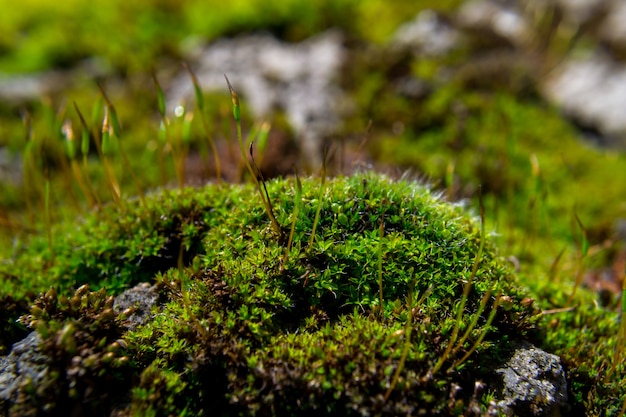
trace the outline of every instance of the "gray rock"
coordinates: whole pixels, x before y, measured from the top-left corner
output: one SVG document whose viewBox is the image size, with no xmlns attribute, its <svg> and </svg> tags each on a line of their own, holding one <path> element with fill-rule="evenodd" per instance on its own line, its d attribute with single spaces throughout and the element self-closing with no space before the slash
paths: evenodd
<svg viewBox="0 0 626 417">
<path fill-rule="evenodd" d="M 524 46 L 530 43 L 532 36 L 532 26 L 528 21 L 520 8 L 520 4 L 517 2 L 490 0 L 472 0 L 464 3 L 457 12 L 456 18 L 459 24 L 465 31 L 470 30 L 476 30 L 487 33 L 494 37 L 504 39 L 513 45 L 518 46 Z"/>
<path fill-rule="evenodd" d="M 601 39 L 609 43 L 613 46 L 623 50 L 626 49 L 626 25 L 623 24 L 626 20 L 626 3 L 622 1 L 613 1 L 600 28 L 599 32 Z"/>
<path fill-rule="evenodd" d="M 551 0 L 546 2 L 547 4 L 554 3 L 562 12 L 566 21 L 573 24 L 582 25 L 596 18 L 618 1 L 610 0 Z"/>
<path fill-rule="evenodd" d="M 329 31 L 297 44 L 284 43 L 269 35 L 244 36 L 231 39 L 220 39 L 205 48 L 195 51 L 188 58 L 202 88 L 208 91 L 227 91 L 224 73 L 228 76 L 236 91 L 241 97 L 244 106 L 248 105 L 256 118 L 262 119 L 269 116 L 276 109 L 283 109 L 294 131 L 302 138 L 303 151 L 315 166 L 321 159 L 321 140 L 333 133 L 339 123 L 342 104 L 347 99 L 336 83 L 344 57 L 341 35 L 335 31 Z M 168 110 L 180 105 L 192 105 L 194 98 L 193 86 L 187 71 L 182 71 L 172 82 L 168 92 Z"/>
<path fill-rule="evenodd" d="M 559 357 L 548 353 L 527 343 L 522 343 L 514 352 L 511 358 L 503 367 L 496 370 L 497 374 L 501 375 L 503 386 L 497 401 L 492 407 L 491 412 L 496 411 L 508 416 L 518 415 L 527 416 L 559 416 L 567 405 L 567 383 L 564 370 L 561 365 Z"/>
<path fill-rule="evenodd" d="M 89 80 L 95 77 L 104 75 L 110 71 L 108 63 L 100 58 L 90 58 L 80 62 L 73 68 L 69 70 L 51 70 L 35 73 L 12 75 L 0 73 L 0 99 L 11 104 L 20 104 L 27 101 L 36 100 L 41 100 L 41 96 L 46 96 L 63 92 L 66 89 L 75 85 L 77 80 Z"/>
<path fill-rule="evenodd" d="M 158 298 L 158 294 L 155 286 L 147 283 L 141 283 L 127 290 L 116 297 L 114 304 L 114 311 L 118 314 L 129 308 L 133 308 L 134 312 L 127 317 L 127 324 L 129 330 L 133 330 L 148 321 L 151 316 L 151 309 L 156 303 Z"/>
<path fill-rule="evenodd" d="M 418 56 L 437 56 L 444 55 L 452 51 L 459 44 L 459 32 L 451 25 L 447 23 L 433 10 L 428 9 L 422 11 L 412 20 L 400 26 L 393 35 L 391 43 L 392 47 L 409 48 Z"/>
<path fill-rule="evenodd" d="M 529 69 L 539 79 L 539 88 L 543 96 L 581 126 L 600 134 L 591 138 L 601 145 L 626 150 L 626 120 L 622 109 L 626 108 L 626 64 L 618 58 L 626 55 L 626 27 L 623 23 L 626 16 L 626 2 L 615 0 L 547 0 L 543 1 L 525 0 L 472 0 L 464 3 L 456 13 L 455 18 L 461 38 L 472 33 L 479 33 L 484 38 L 504 40 L 527 61 L 532 62 L 537 42 L 538 17 L 553 13 L 561 16 L 559 30 L 565 33 L 569 30 L 573 34 L 578 30 L 598 41 L 598 47 L 582 56 L 580 50 L 575 50 L 576 55 L 558 57 L 560 64 L 544 74 L 539 68 Z M 489 54 L 483 53 L 483 58 Z"/>
<path fill-rule="evenodd" d="M 48 365 L 49 361 L 48 357 L 41 352 L 41 338 L 37 332 L 31 332 L 26 338 L 14 344 L 11 352 L 8 356 L 0 357 L 0 401 L 5 401 L 11 403 L 15 403 L 18 399 L 20 388 L 27 383 L 32 383 L 33 386 L 38 386 L 46 377 L 48 370 Z"/>
<path fill-rule="evenodd" d="M 610 57 L 599 52 L 589 57 L 582 59 L 570 59 L 560 66 L 544 84 L 543 90 L 548 99 L 562 108 L 564 112 L 585 126 L 594 127 L 602 134 L 607 137 L 604 144 L 623 148 L 626 144 L 626 119 L 623 112 L 626 107 L 626 65 L 615 61 Z"/>
</svg>

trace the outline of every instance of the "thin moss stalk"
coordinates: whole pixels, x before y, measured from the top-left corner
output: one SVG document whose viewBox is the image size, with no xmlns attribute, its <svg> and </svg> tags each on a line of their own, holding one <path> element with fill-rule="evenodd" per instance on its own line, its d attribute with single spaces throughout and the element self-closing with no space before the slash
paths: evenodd
<svg viewBox="0 0 626 417">
<path fill-rule="evenodd" d="M 587 231 L 585 227 L 576 212 L 574 212 L 574 217 L 579 228 L 581 233 L 580 252 L 578 259 L 578 265 L 576 278 L 574 287 L 567 301 L 567 305 L 570 306 L 574 298 L 578 288 L 582 282 L 584 276 L 585 262 L 588 253 L 589 247 L 589 241 L 587 235 Z"/>
<path fill-rule="evenodd" d="M 32 132 L 32 122 L 30 114 L 25 111 L 22 116 L 25 129 L 25 142 L 23 166 L 24 186 L 24 192 L 27 211 L 31 224 L 34 224 L 35 216 L 35 212 L 33 208 L 36 204 L 32 198 L 33 194 L 41 195 L 41 191 L 38 185 L 39 182 L 37 178 L 39 173 L 37 167 L 35 155 L 35 143 Z"/>
<path fill-rule="evenodd" d="M 474 314 L 471 321 L 465 331 L 463 335 L 457 343 L 456 347 L 452 349 L 451 355 L 454 355 L 458 350 L 462 348 L 465 342 L 468 338 L 472 331 L 476 326 L 477 323 L 491 296 L 491 291 L 487 291 L 483 297 L 477 311 Z"/>
<path fill-rule="evenodd" d="M 236 123 L 238 141 L 239 141 L 242 159 L 246 165 L 254 183 L 259 193 L 267 214 L 270 219 L 272 227 L 277 236 L 282 236 L 281 228 L 274 215 L 269 195 L 265 186 L 265 182 L 262 177 L 261 171 L 257 168 L 257 172 L 255 172 L 246 155 L 242 132 L 241 121 L 241 115 L 239 99 L 237 94 L 226 75 L 224 75 L 230 92 L 233 108 L 233 116 Z M 258 178 L 259 174 L 263 183 L 263 188 Z M 253 158 L 252 147 L 250 147 L 250 154 Z M 263 189 L 266 191 L 264 195 Z"/>
<path fill-rule="evenodd" d="M 321 210 L 323 206 L 323 199 L 325 191 L 326 172 L 327 150 L 325 147 L 323 155 L 322 166 L 320 174 L 320 184 L 318 193 L 318 197 L 317 206 L 312 227 L 311 234 L 307 248 L 307 252 L 311 251 L 315 237 L 315 235 L 320 216 Z"/>
<path fill-rule="evenodd" d="M 184 187 L 184 159 L 179 155 L 178 151 L 173 142 L 169 124 L 169 120 L 166 112 L 165 95 L 157 78 L 153 70 L 152 77 L 157 96 L 157 103 L 158 109 L 161 119 L 161 125 L 164 131 L 166 142 L 170 150 L 174 164 L 175 172 L 178 184 L 181 189 Z"/>
<path fill-rule="evenodd" d="M 105 107 L 104 118 L 103 118 L 101 139 L 99 147 L 101 151 L 102 164 L 109 182 L 111 192 L 114 202 L 120 205 L 122 204 L 120 187 L 111 164 L 110 155 L 112 151 L 112 139 L 111 137 L 112 129 L 110 125 L 108 107 Z"/>
<path fill-rule="evenodd" d="M 485 233 L 484 208 L 481 191 L 479 190 L 480 219 L 481 223 L 480 242 L 478 251 L 473 265 L 471 274 L 467 282 L 465 283 L 461 300 L 458 305 L 458 309 L 452 334 L 449 343 L 444 352 L 440 357 L 431 372 L 433 376 L 443 365 L 450 355 L 456 343 L 459 332 L 466 303 L 467 303 L 474 279 L 478 270 L 478 266 L 483 254 L 485 243 Z"/>
<path fill-rule="evenodd" d="M 101 204 L 98 194 L 95 190 L 88 173 L 88 156 L 90 148 L 90 132 L 86 122 L 75 101 L 73 104 L 81 123 L 81 142 L 80 146 L 82 157 L 82 171 L 84 174 L 85 186 L 90 196 L 97 206 L 100 206 Z M 101 156 L 100 149 L 98 151 Z"/>
<path fill-rule="evenodd" d="M 106 102 L 106 108 L 111 118 L 112 133 L 114 134 L 117 140 L 117 147 L 121 155 L 124 166 L 128 169 L 138 194 L 140 200 L 143 206 L 146 207 L 145 195 L 141 186 L 140 182 L 133 169 L 129 159 L 124 149 L 123 142 L 121 139 L 121 126 L 115 108 L 106 95 L 105 96 L 104 90 L 101 89 L 103 95 Z"/>
<path fill-rule="evenodd" d="M 384 312 L 383 283 L 382 260 L 384 228 L 384 218 L 382 215 L 380 219 L 379 230 L 378 260 L 377 269 L 378 273 L 379 295 L 379 310 L 380 318 L 383 319 L 384 317 Z"/>
<path fill-rule="evenodd" d="M 567 247 L 564 247 L 557 255 L 553 261 L 550 268 L 549 277 L 549 282 L 555 283 L 560 280 L 559 275 L 560 268 L 559 267 L 560 262 L 563 256 L 567 249 Z"/>
<path fill-rule="evenodd" d="M 295 173 L 295 179 L 294 210 L 292 214 L 292 220 L 290 232 L 287 245 L 283 259 L 283 262 L 281 266 L 281 269 L 285 267 L 287 263 L 290 251 L 292 247 L 296 224 L 300 210 L 300 208 L 302 201 L 302 185 L 300 180 L 298 174 L 297 168 L 294 167 Z"/>
<path fill-rule="evenodd" d="M 110 129 L 107 112 L 105 111 L 104 118 L 102 124 L 101 133 L 101 137 L 94 133 L 94 142 L 103 167 L 108 186 L 111 192 L 113 200 L 116 204 L 120 205 L 120 194 L 119 185 L 112 169 L 109 164 L 108 158 L 103 149 L 102 143 L 106 138 L 107 142 Z M 76 102 L 73 102 L 74 106 L 83 127 L 83 141 L 82 145 L 83 151 L 88 151 L 88 133 L 90 129 L 85 119 Z M 87 168 L 87 152 L 83 152 L 83 162 L 86 170 Z M 92 116 L 96 116 L 99 117 L 99 106 L 94 107 Z"/>
<path fill-rule="evenodd" d="M 196 76 L 187 63 L 182 64 L 189 74 L 194 88 L 196 103 L 196 107 L 202 124 L 210 146 L 213 153 L 216 172 L 217 183 L 221 182 L 221 164 L 219 155 L 208 122 L 204 113 L 204 100 L 200 84 Z"/>
<path fill-rule="evenodd" d="M 413 325 L 413 318 L 414 310 L 417 309 L 430 294 L 434 290 L 432 286 L 427 289 L 418 301 L 416 306 L 413 308 L 413 297 L 415 289 L 415 279 L 411 283 L 407 296 L 407 305 L 408 315 L 404 330 L 405 338 L 401 355 L 400 360 L 392 378 L 390 385 L 384 395 L 384 399 L 386 402 L 396 386 L 400 375 L 404 367 L 409 350 L 411 346 L 411 336 Z"/>
<path fill-rule="evenodd" d="M 96 204 L 91 190 L 84 179 L 84 174 L 77 160 L 78 157 L 77 152 L 77 144 L 75 138 L 74 132 L 72 128 L 71 122 L 68 118 L 64 123 L 62 129 L 62 133 L 65 139 L 66 147 L 66 154 L 70 162 L 70 165 L 73 177 L 91 208 Z"/>
<path fill-rule="evenodd" d="M 544 189 L 539 160 L 535 153 L 530 156 L 531 171 L 534 182 L 533 192 L 528 202 L 528 213 L 526 217 L 526 228 L 527 232 L 524 237 L 521 253 L 526 254 L 535 241 L 539 227 L 539 205 L 544 196 Z"/>
<path fill-rule="evenodd" d="M 445 178 L 446 184 L 446 197 L 448 201 L 454 201 L 454 189 L 455 167 L 455 161 L 450 161 L 446 168 L 446 174 Z"/>
<path fill-rule="evenodd" d="M 46 175 L 45 180 L 44 206 L 45 219 L 45 223 L 46 229 L 49 248 L 52 262 L 54 262 L 55 254 L 53 242 L 52 225 L 50 203 L 50 181 L 48 175 Z"/>
<path fill-rule="evenodd" d="M 626 276 L 625 276 L 622 283 L 621 310 L 620 323 L 616 340 L 616 344 L 611 368 L 606 377 L 606 379 L 610 379 L 610 378 L 616 370 L 619 365 L 624 366 L 624 360 L 626 357 Z M 626 398 L 621 413 L 623 416 L 626 406 Z"/>
<path fill-rule="evenodd" d="M 494 302 L 492 309 L 484 326 L 479 336 L 470 349 L 466 353 L 462 358 L 457 361 L 450 367 L 448 371 L 450 371 L 457 367 L 466 361 L 481 343 L 488 332 L 497 312 L 497 309 L 501 300 L 501 293 L 499 293 Z"/>
</svg>

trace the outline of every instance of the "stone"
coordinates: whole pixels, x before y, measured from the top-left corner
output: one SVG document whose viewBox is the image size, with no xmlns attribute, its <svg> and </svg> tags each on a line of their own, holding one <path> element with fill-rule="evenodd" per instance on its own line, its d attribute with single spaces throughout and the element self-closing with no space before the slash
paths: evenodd
<svg viewBox="0 0 626 417">
<path fill-rule="evenodd" d="M 626 148 L 626 119 L 623 112 L 626 107 L 626 65 L 618 62 L 600 51 L 586 58 L 570 59 L 563 63 L 544 84 L 543 91 L 549 100 L 559 106 L 566 114 L 574 119 L 582 126 L 595 129 L 604 136 L 599 144 L 619 148 Z"/>
<path fill-rule="evenodd" d="M 413 51 L 416 56 L 440 56 L 451 52 L 458 44 L 460 40 L 458 31 L 443 19 L 433 10 L 427 9 L 422 11 L 412 20 L 400 26 L 393 35 L 391 43 L 393 47 L 407 48 Z"/>
<path fill-rule="evenodd" d="M 348 100 L 336 82 L 344 59 L 343 38 L 339 32 L 330 30 L 299 43 L 286 43 L 266 34 L 219 39 L 206 47 L 190 53 L 188 60 L 204 91 L 228 91 L 224 75 L 225 73 L 240 97 L 243 106 L 249 106 L 255 119 L 264 119 L 277 109 L 284 111 L 291 126 L 300 138 L 304 153 L 313 165 L 320 165 L 322 140 L 332 134 L 339 125 L 342 106 Z M 168 109 L 175 109 L 178 105 L 192 104 L 194 99 L 193 85 L 187 71 L 182 71 L 171 83 L 167 95 Z"/>
<path fill-rule="evenodd" d="M 37 332 L 31 332 L 26 338 L 14 344 L 10 354 L 0 358 L 0 402 L 15 403 L 18 399 L 20 389 L 24 384 L 29 383 L 36 387 L 45 379 L 48 371 L 49 358 L 41 352 L 42 339 Z"/>
<path fill-rule="evenodd" d="M 133 308 L 134 312 L 127 317 L 127 325 L 129 330 L 133 330 L 148 321 L 150 317 L 152 307 L 156 304 L 158 298 L 158 294 L 155 286 L 147 283 L 141 283 L 127 290 L 115 298 L 114 307 L 114 311 L 118 314 L 129 308 Z"/>
<path fill-rule="evenodd" d="M 568 401 L 566 376 L 559 357 L 548 353 L 528 343 L 524 342 L 515 349 L 512 356 L 504 366 L 496 370 L 496 374 L 500 375 L 502 379 L 502 388 L 497 401 L 492 406 L 491 412 L 497 412 L 509 416 L 559 416 L 565 409 Z"/>
</svg>

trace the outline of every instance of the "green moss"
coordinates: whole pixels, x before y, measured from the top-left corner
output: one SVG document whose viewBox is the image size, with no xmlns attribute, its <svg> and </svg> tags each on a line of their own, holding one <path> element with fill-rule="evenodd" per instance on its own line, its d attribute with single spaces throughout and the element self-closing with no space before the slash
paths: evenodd
<svg viewBox="0 0 626 417">
<path fill-rule="evenodd" d="M 614 372 L 610 372 L 618 357 L 615 350 L 619 325 L 619 294 L 592 294 L 583 289 L 580 296 L 570 300 L 576 279 L 591 276 L 593 269 L 615 268 L 624 245 L 614 235 L 615 223 L 625 215 L 623 205 L 606 203 L 620 201 L 624 192 L 624 155 L 586 145 L 571 126 L 553 109 L 531 99 L 519 100 L 506 93 L 498 94 L 460 89 L 459 85 L 450 84 L 433 93 L 416 111 L 421 116 L 410 121 L 402 135 L 384 137 L 374 148 L 384 160 L 393 161 L 407 167 L 415 167 L 427 175 L 452 198 L 477 196 L 476 190 L 481 187 L 486 207 L 488 227 L 500 231 L 495 240 L 503 253 L 514 255 L 519 263 L 521 281 L 542 310 L 558 312 L 545 316 L 539 323 L 542 335 L 540 346 L 561 356 L 570 374 L 572 397 L 592 415 L 606 409 L 619 410 L 626 394 Z M 586 230 L 590 252 L 581 260 L 583 245 L 580 227 L 575 218 L 580 218 Z M 622 270 L 617 266 L 616 282 L 620 282 Z M 557 311 L 567 307 L 574 307 L 572 311 Z M 390 120 L 395 120 L 396 113 L 390 113 Z M 612 401 L 614 395 L 622 401 Z"/>
<path fill-rule="evenodd" d="M 108 370 L 133 399 L 116 392 L 106 403 L 131 403 L 124 411 L 130 415 L 205 414 L 218 409 L 227 414 L 293 414 L 311 411 L 339 415 L 365 410 L 396 415 L 408 413 L 413 400 L 429 412 L 455 413 L 475 401 L 485 406 L 493 392 L 472 399 L 473 381 L 487 376 L 515 333 L 560 356 L 568 373 L 572 404 L 590 415 L 618 413 L 626 393 L 621 384 L 625 371 L 616 352 L 619 321 L 618 296 L 598 297 L 581 286 L 576 297 L 569 299 L 576 278 L 589 269 L 618 264 L 623 246 L 613 234 L 615 221 L 624 217 L 624 156 L 582 144 L 577 132 L 554 110 L 536 98 L 526 76 L 485 77 L 480 65 L 472 68 L 470 51 L 459 49 L 447 57 L 413 60 L 409 55 L 386 53 L 373 59 L 369 48 L 365 57 L 353 54 L 343 86 L 354 94 L 359 110 L 352 122 L 360 132 L 364 120 L 373 120 L 371 148 L 377 160 L 419 171 L 452 200 L 475 196 L 480 185 L 486 209 L 487 230 L 496 230 L 481 260 L 459 332 L 461 337 L 479 308 L 482 295 L 492 289 L 477 326 L 431 379 L 425 378 L 450 345 L 464 282 L 468 280 L 482 237 L 463 210 L 438 201 L 420 186 L 366 175 L 333 181 L 320 195 L 316 180 L 305 181 L 298 219 L 293 218 L 298 201 L 290 181 L 271 183 L 270 191 L 282 232 L 273 232 L 255 190 L 245 186 L 211 186 L 201 190 L 165 191 L 150 196 L 146 207 L 133 200 L 87 212 L 81 190 L 71 172 L 59 126 L 69 118 L 78 136 L 80 123 L 69 103 L 77 101 L 93 133 L 101 130 L 102 108 L 90 118 L 97 90 L 80 87 L 37 104 L 26 104 L 20 111 L 0 104 L 0 142 L 24 157 L 24 185 L 0 184 L 0 220 L 8 233 L 0 234 L 0 302 L 0 353 L 5 353 L 28 329 L 14 320 L 45 299 L 50 287 L 69 299 L 83 283 L 112 295 L 143 281 L 159 283 L 163 303 L 153 321 L 131 333 L 116 324 L 93 325 L 100 306 L 67 311 L 60 300 L 47 302 L 41 327 L 49 350 L 58 358 L 53 376 L 38 398 L 59 412 L 70 406 L 48 401 L 56 384 L 67 394 L 72 380 L 60 376 L 69 365 L 68 344 L 58 342 L 63 329 L 77 331 L 75 342 L 86 346 L 100 334 L 123 334 L 131 364 L 121 370 L 108 366 L 88 368 L 81 385 L 101 387 L 97 374 Z M 85 8 L 74 3 L 44 4 L 31 0 L 25 10 L 3 7 L 0 67 L 9 72 L 73 66 L 86 56 L 101 55 L 121 78 L 157 66 L 156 57 L 178 57 L 179 43 L 189 35 L 210 38 L 240 30 L 268 29 L 288 40 L 300 40 L 330 25 L 342 27 L 350 40 L 385 41 L 393 30 L 422 7 L 453 8 L 459 1 L 318 1 L 303 7 L 300 2 L 237 1 L 217 12 L 212 2 L 162 2 L 153 8 L 142 3 Z M 172 159 L 158 133 L 155 95 L 150 82 L 107 91 L 122 118 L 124 144 L 145 192 L 174 178 Z M 234 137 L 230 104 L 225 96 L 207 97 L 210 130 L 218 137 Z M 478 352 L 448 374 L 446 369 L 466 352 L 484 329 L 499 290 L 513 298 L 501 307 Z M 407 342 L 407 294 L 413 286 L 416 300 L 432 288 L 433 293 L 413 309 L 412 335 L 398 383 L 383 401 Z M 93 141 L 86 169 L 102 202 L 111 196 Z M 425 87 L 422 98 L 402 96 L 389 80 L 415 76 Z M 46 175 L 51 181 L 52 247 L 47 240 L 42 211 Z M 125 166 L 116 155 L 112 166 L 125 196 L 138 194 Z M 206 140 L 200 124 L 194 121 L 189 148 L 207 155 Z M 520 263 L 517 279 L 495 252 L 494 245 Z M 581 232 L 574 213 L 585 226 L 591 247 L 583 261 Z M 519 303 L 526 296 L 547 314 L 530 319 L 529 300 Z M 454 383 L 464 388 L 456 405 L 447 397 Z M 313 219 L 319 206 L 322 215 L 310 248 Z M 286 258 L 287 236 L 294 219 L 294 242 Z M 384 307 L 380 309 L 379 259 L 382 265 Z M 461 68 L 452 79 L 441 76 L 443 68 Z M 115 31 L 94 32 L 92 27 L 115 27 Z M 531 92 L 521 100 L 513 95 Z M 102 345 L 90 355 L 106 351 Z"/>
<path fill-rule="evenodd" d="M 115 292 L 138 281 L 156 279 L 164 301 L 161 311 L 146 325 L 124 335 L 137 381 L 130 409 L 198 413 L 218 407 L 226 413 L 265 414 L 277 410 L 289 416 L 300 410 L 318 410 L 328 415 L 366 410 L 396 414 L 417 407 L 445 410 L 450 384 L 458 383 L 470 388 L 476 378 L 489 378 L 486 358 L 498 357 L 512 335 L 521 336 L 533 325 L 529 319 L 533 312 L 519 303 L 523 296 L 515 286 L 513 274 L 488 241 L 474 277 L 471 272 L 481 239 L 479 230 L 460 208 L 440 201 L 422 186 L 404 181 L 396 183 L 376 175 L 367 174 L 332 180 L 323 194 L 320 219 L 312 246 L 308 247 L 314 214 L 318 207 L 319 181 L 303 180 L 302 203 L 287 264 L 282 264 L 287 239 L 273 232 L 255 190 L 248 186 L 209 186 L 198 190 L 166 191 L 149 197 L 147 209 L 138 202 L 127 202 L 121 212 L 116 205 L 86 219 L 80 229 L 70 232 L 76 225 L 62 225 L 56 233 L 69 233 L 64 241 L 55 243 L 53 260 L 43 240 L 34 239 L 12 268 L 20 268 L 21 286 L 30 285 L 32 292 L 54 285 L 60 293 L 71 294 L 72 287 L 87 282 L 94 288 L 105 287 Z M 494 291 L 484 308 L 490 312 L 497 291 L 511 297 L 511 308 L 501 309 L 489 329 L 482 318 L 463 343 L 458 343 L 440 371 L 430 375 L 449 343 L 455 325 L 465 332 L 486 291 Z M 388 400 L 383 399 L 401 355 L 408 311 L 405 304 L 410 287 L 416 297 L 430 289 L 431 293 L 420 305 L 413 305 L 413 333 L 403 370 Z M 293 184 L 286 179 L 267 184 L 279 224 L 290 225 L 294 211 Z M 488 332 L 478 351 L 452 372 L 445 371 L 469 349 L 481 332 Z M 455 323 L 465 281 L 474 280 L 461 322 Z M 378 256 L 382 256 L 383 308 L 379 307 Z M 53 302 L 34 311 L 56 311 Z M 68 320 L 58 322 L 55 329 L 67 326 Z M 412 394 L 421 392 L 418 403 Z M 385 231 L 380 241 L 380 223 Z M 161 260 L 157 269 L 152 262 Z"/>
<path fill-rule="evenodd" d="M 420 412 L 450 414 L 471 404 L 488 404 L 486 399 L 473 397 L 475 381 L 494 382 L 493 367 L 506 359 L 512 340 L 530 339 L 562 357 L 569 372 L 572 401 L 590 411 L 620 407 L 622 364 L 608 377 L 618 324 L 614 313 L 590 306 L 591 295 L 582 289 L 574 300 L 580 306 L 572 311 L 539 316 L 526 295 L 534 294 L 541 309 L 564 304 L 565 291 L 546 285 L 519 290 L 516 278 L 490 241 L 460 207 L 443 202 L 425 188 L 411 181 L 395 182 L 372 173 L 331 180 L 320 193 L 320 181 L 303 180 L 300 207 L 289 258 L 283 263 L 295 203 L 295 181 L 277 180 L 267 184 L 278 222 L 284 226 L 279 236 L 273 230 L 255 189 L 249 185 L 211 185 L 203 188 L 161 192 L 148 196 L 146 207 L 137 200 L 103 208 L 79 223 L 58 225 L 53 259 L 45 238 L 33 239 L 3 272 L 13 271 L 19 280 L 3 284 L 2 295 L 12 291 L 27 300 L 29 295 L 54 285 L 55 291 L 39 298 L 26 322 L 43 334 L 61 372 L 76 345 L 105 337 L 107 341 L 89 355 L 105 355 L 112 340 L 122 338 L 124 360 L 99 365 L 96 370 L 109 369 L 132 396 L 128 400 L 118 391 L 97 400 L 112 407 L 130 400 L 123 413 L 158 415 L 201 415 L 217 410 L 226 415 L 293 415 L 311 411 L 325 415 L 372 413 L 393 415 Z M 119 326 L 124 317 L 101 323 L 105 291 L 113 294 L 138 282 L 155 280 L 163 301 L 150 321 L 131 332 Z M 455 321 L 466 281 L 473 280 L 460 322 Z M 72 288 L 85 283 L 102 290 L 97 295 L 73 294 Z M 96 388 L 102 384 L 99 374 L 89 371 L 81 383 Z M 55 373 L 54 385 L 69 393 L 72 380 Z M 49 407 L 61 410 L 86 393 L 79 393 Z M 487 241 L 475 275 L 471 274 L 482 238 Z M 503 293 L 492 324 L 485 324 L 499 292 Z M 310 247 L 313 220 L 320 203 L 322 212 Z M 485 337 L 466 361 L 457 363 L 484 333 Z M 453 402 L 449 401 L 451 388 L 459 384 L 463 389 Z M 404 363 L 391 390 L 392 378 L 404 354 Z M 382 310 L 380 306 L 379 258 L 382 262 Z M 415 300 L 428 293 L 419 303 L 407 306 L 409 297 Z M 452 340 L 455 332 L 469 336 Z M 411 326 L 411 339 L 406 338 L 407 325 Z M 477 325 L 467 330 L 478 313 Z M 35 403 L 46 400 L 46 390 Z M 85 303 L 71 300 L 85 296 Z"/>
</svg>

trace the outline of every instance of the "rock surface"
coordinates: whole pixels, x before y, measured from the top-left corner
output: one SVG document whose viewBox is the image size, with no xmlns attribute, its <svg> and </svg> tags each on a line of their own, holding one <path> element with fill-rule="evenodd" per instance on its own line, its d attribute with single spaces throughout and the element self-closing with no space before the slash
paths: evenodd
<svg viewBox="0 0 626 417">
<path fill-rule="evenodd" d="M 45 379 L 48 369 L 49 358 L 41 352 L 40 347 L 42 342 L 41 338 L 37 332 L 31 332 L 26 338 L 14 344 L 11 352 L 8 356 L 0 357 L 0 409 L 1 411 L 3 402 L 11 403 L 15 403 L 19 401 L 19 397 L 20 389 L 24 384 L 31 383 L 36 387 Z"/>
<path fill-rule="evenodd" d="M 501 368 L 497 369 L 496 373 L 501 375 L 503 386 L 497 403 L 491 406 L 498 412 L 510 416 L 559 416 L 567 404 L 567 384 L 564 370 L 561 365 L 559 357 L 548 353 L 529 344 L 525 343 L 517 348 L 507 363 Z"/>
<path fill-rule="evenodd" d="M 156 303 L 158 298 L 158 294 L 155 286 L 147 283 L 141 283 L 127 290 L 116 297 L 114 305 L 114 311 L 119 314 L 129 308 L 133 308 L 133 313 L 127 317 L 127 326 L 131 331 L 147 321 L 150 317 L 150 310 Z"/>
</svg>

